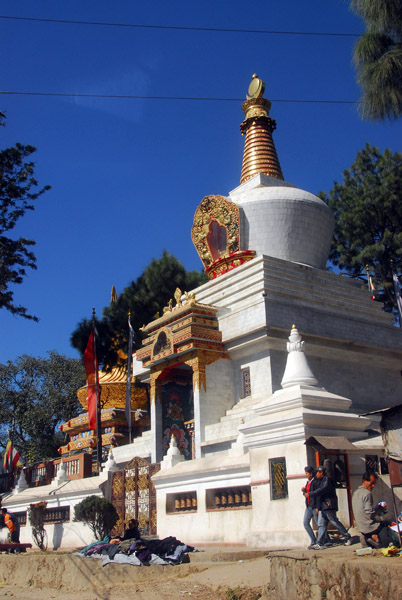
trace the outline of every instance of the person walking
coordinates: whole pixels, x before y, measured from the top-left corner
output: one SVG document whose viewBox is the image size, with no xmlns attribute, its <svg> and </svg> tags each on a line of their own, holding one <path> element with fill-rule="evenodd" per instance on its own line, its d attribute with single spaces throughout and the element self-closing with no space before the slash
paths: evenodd
<svg viewBox="0 0 402 600">
<path fill-rule="evenodd" d="M 305 473 L 307 480 L 306 485 L 300 489 L 305 496 L 305 502 L 306 506 L 303 521 L 303 525 L 310 539 L 310 545 L 306 548 L 309 550 L 313 549 L 313 546 L 318 542 L 311 526 L 311 522 L 312 518 L 316 523 L 318 518 L 317 501 L 317 497 L 310 497 L 310 493 L 319 487 L 320 483 L 315 476 L 315 468 L 306 465 L 305 469 Z"/>
<path fill-rule="evenodd" d="M 334 481 L 330 478 L 326 476 L 324 467 L 319 466 L 316 473 L 316 477 L 319 481 L 320 485 L 317 489 L 309 493 L 309 498 L 318 498 L 319 509 L 318 520 L 318 531 L 317 542 L 314 546 L 314 549 L 322 549 L 329 545 L 327 544 L 328 537 L 327 528 L 329 521 L 336 527 L 344 539 L 344 545 L 352 545 L 351 536 L 345 527 L 339 520 L 336 515 L 338 508 L 338 503 Z"/>
</svg>

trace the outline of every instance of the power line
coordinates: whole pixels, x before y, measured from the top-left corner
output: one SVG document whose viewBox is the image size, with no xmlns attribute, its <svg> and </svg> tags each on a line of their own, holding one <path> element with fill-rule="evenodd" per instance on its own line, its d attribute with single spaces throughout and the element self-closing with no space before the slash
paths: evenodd
<svg viewBox="0 0 402 600">
<path fill-rule="evenodd" d="M 229 28 L 198 27 L 194 26 L 176 26 L 123 23 L 88 21 L 69 20 L 10 16 L 0 15 L 0 19 L 4 19 L 24 21 L 51 23 L 85 25 L 115 27 L 137 28 L 148 29 L 173 30 L 213 32 L 238 33 L 269 34 L 280 35 L 297 35 L 320 36 L 345 37 L 358 37 L 362 34 L 354 33 L 332 32 L 291 31 L 268 30 Z"/>
<path fill-rule="evenodd" d="M 73 97 L 94 98 L 117 99 L 135 99 L 158 100 L 191 101 L 207 101 L 230 102 L 244 102 L 245 98 L 194 97 L 174 96 L 161 96 L 139 95 L 132 95 L 92 94 L 75 93 L 37 92 L 14 91 L 0 90 L 0 95 L 42 96 L 49 97 Z M 303 99 L 271 99 L 271 102 L 282 103 L 305 103 L 338 104 L 358 104 L 360 101 L 344 100 L 325 100 Z"/>
</svg>

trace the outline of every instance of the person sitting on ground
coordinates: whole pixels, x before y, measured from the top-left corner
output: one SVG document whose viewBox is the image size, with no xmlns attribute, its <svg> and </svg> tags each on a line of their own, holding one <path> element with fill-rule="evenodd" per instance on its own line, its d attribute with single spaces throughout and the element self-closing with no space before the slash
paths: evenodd
<svg viewBox="0 0 402 600">
<path fill-rule="evenodd" d="M 2 508 L 1 510 L 5 525 L 9 530 L 9 538 L 12 543 L 19 543 L 19 530 L 15 521 L 12 517 L 8 512 L 7 508 Z"/>
<path fill-rule="evenodd" d="M 330 478 L 326 476 L 324 467 L 320 466 L 317 468 L 316 477 L 320 481 L 320 485 L 316 490 L 303 494 L 311 498 L 318 498 L 319 505 L 318 526 L 318 531 L 317 544 L 314 545 L 314 549 L 322 549 L 329 545 L 327 544 L 328 537 L 327 528 L 329 521 L 336 527 L 344 539 L 344 545 L 352 545 L 351 536 L 343 524 L 339 520 L 336 515 L 338 508 L 338 503 L 334 481 Z"/>
<path fill-rule="evenodd" d="M 138 528 L 138 521 L 135 519 L 130 519 L 128 523 L 129 527 L 125 531 L 123 537 L 117 537 L 110 540 L 110 544 L 116 544 L 126 540 L 132 540 L 130 539 L 140 540 L 141 536 L 140 532 Z"/>
<path fill-rule="evenodd" d="M 123 538 L 121 538 L 121 542 L 122 541 L 130 539 L 134 539 L 139 540 L 141 537 L 141 535 L 138 528 L 138 521 L 135 519 L 130 519 L 128 525 L 130 526 L 125 531 Z"/>
<path fill-rule="evenodd" d="M 303 521 L 303 525 L 310 539 L 310 544 L 306 549 L 313 549 L 313 546 L 318 542 L 311 526 L 311 522 L 312 518 L 317 523 L 318 517 L 317 498 L 308 496 L 305 497 L 305 502 L 306 506 Z M 315 468 L 306 465 L 305 470 L 307 481 L 305 486 L 301 488 L 303 494 L 313 491 L 320 486 L 320 481 L 315 476 Z"/>
<path fill-rule="evenodd" d="M 371 546 L 375 548 L 379 548 L 383 545 L 380 539 L 380 533 L 391 523 L 384 514 L 388 508 L 384 501 L 374 506 L 373 496 L 372 491 L 377 482 L 378 475 L 371 471 L 366 471 L 362 477 L 362 483 L 353 494 L 352 501 L 353 512 L 357 527 L 361 535 L 360 540 L 363 547 Z M 389 541 L 387 538 L 383 543 L 387 546 Z"/>
</svg>

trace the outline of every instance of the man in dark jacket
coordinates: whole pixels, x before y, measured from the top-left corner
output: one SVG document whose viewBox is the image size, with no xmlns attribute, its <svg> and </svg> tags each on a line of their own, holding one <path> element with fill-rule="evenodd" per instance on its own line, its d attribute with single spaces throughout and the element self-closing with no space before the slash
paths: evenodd
<svg viewBox="0 0 402 600">
<path fill-rule="evenodd" d="M 345 545 L 351 545 L 351 537 L 347 530 L 339 520 L 336 515 L 338 508 L 338 503 L 334 481 L 330 478 L 326 476 L 324 468 L 320 466 L 317 470 L 316 477 L 320 483 L 319 487 L 315 490 L 309 493 L 309 497 L 318 499 L 319 508 L 318 523 L 318 537 L 314 549 L 323 549 L 327 539 L 327 528 L 329 521 L 335 526 L 343 537 Z"/>
</svg>

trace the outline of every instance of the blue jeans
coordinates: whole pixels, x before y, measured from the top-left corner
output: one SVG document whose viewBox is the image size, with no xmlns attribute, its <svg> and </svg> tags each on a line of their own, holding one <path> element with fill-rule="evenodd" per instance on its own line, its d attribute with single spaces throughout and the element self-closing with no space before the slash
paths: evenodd
<svg viewBox="0 0 402 600">
<path fill-rule="evenodd" d="M 316 518 L 315 509 L 307 506 L 305 510 L 303 522 L 303 525 L 310 538 L 311 543 L 312 545 L 317 543 L 317 541 L 312 528 L 310 524 L 312 518 L 316 523 Z"/>
<path fill-rule="evenodd" d="M 344 526 L 339 520 L 336 515 L 336 511 L 334 510 L 319 511 L 318 522 L 318 532 L 317 543 L 322 545 L 326 542 L 328 534 L 327 533 L 327 528 L 328 522 L 331 522 L 338 530 L 343 537 L 347 540 L 351 537 L 348 532 Z"/>
</svg>

